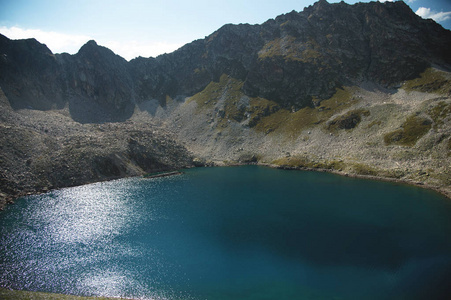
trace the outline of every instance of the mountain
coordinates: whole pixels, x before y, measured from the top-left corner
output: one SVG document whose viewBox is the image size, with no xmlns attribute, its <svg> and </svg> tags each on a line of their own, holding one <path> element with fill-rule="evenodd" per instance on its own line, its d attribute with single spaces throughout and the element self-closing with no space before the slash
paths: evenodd
<svg viewBox="0 0 451 300">
<path fill-rule="evenodd" d="M 259 25 L 225 25 L 204 39 L 196 40 L 171 53 L 152 58 L 139 57 L 128 62 L 108 49 L 91 40 L 74 55 L 53 53 L 44 45 L 35 40 L 12 40 L 0 35 L 0 86 L 4 93 L 3 123 L 16 129 L 25 127 L 36 135 L 36 124 L 47 118 L 48 126 L 62 125 L 65 131 L 77 132 L 77 138 L 50 137 L 45 131 L 38 134 L 57 143 L 73 144 L 75 140 L 88 141 L 87 137 L 101 136 L 96 126 L 121 132 L 118 137 L 130 139 L 130 131 L 147 133 L 146 123 L 162 131 L 156 140 L 169 144 L 186 158 L 181 165 L 187 165 L 192 154 L 200 161 L 269 163 L 290 167 L 311 167 L 338 171 L 344 173 L 374 175 L 406 181 L 420 182 L 442 188 L 451 185 L 451 167 L 448 162 L 451 148 L 449 115 L 450 109 L 451 32 L 431 20 L 425 20 L 418 16 L 402 1 L 360 3 L 349 5 L 343 2 L 334 4 L 321 0 L 299 12 L 293 11 Z M 147 165 L 147 170 L 152 169 L 144 157 L 133 161 L 133 151 L 123 145 L 106 156 L 119 155 L 120 160 L 110 159 L 105 163 L 117 167 L 129 160 Z M 22 184 L 17 170 L 16 175 L 5 181 L 4 186 Z M 97 144 L 101 149 L 106 141 L 118 145 L 113 138 L 106 138 Z M 137 172 L 109 172 L 121 176 L 141 173 Z M 99 180 L 99 176 L 89 175 L 83 182 Z M 158 145 L 150 142 L 137 148 L 153 147 Z M 16 140 L 7 151 L 14 153 Z M 65 186 L 63 182 L 56 185 L 50 182 L 51 187 Z M 15 169 L 11 161 L 8 170 Z M 30 151 L 27 156 L 36 157 Z"/>
</svg>

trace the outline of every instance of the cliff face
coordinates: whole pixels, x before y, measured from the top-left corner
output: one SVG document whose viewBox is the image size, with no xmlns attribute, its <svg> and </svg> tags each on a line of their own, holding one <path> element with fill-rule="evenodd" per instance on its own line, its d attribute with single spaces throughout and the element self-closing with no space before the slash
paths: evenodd
<svg viewBox="0 0 451 300">
<path fill-rule="evenodd" d="M 63 107 L 65 103 L 64 73 L 54 54 L 44 45 L 33 39 L 12 41 L 0 35 L 0 50 L 1 54 L 0 65 L 0 86 L 3 87 L 9 98 L 11 106 L 15 109 L 24 108 L 30 108 L 44 110 Z"/>
<path fill-rule="evenodd" d="M 57 55 L 57 59 L 63 71 L 64 77 L 64 85 L 66 93 L 66 100 L 69 105 L 69 109 L 74 120 L 84 123 L 96 121 L 123 121 L 129 118 L 132 114 L 134 110 L 133 95 L 133 83 L 127 69 L 127 61 L 121 57 L 116 55 L 109 49 L 97 45 L 95 41 L 90 41 L 82 47 L 77 54 L 73 56 L 65 54 L 61 55 Z"/>
<path fill-rule="evenodd" d="M 320 101 L 333 95 L 337 87 L 369 81 L 388 86 L 398 85 L 402 81 L 416 77 L 430 65 L 450 68 L 451 32 L 430 20 L 424 20 L 417 16 L 402 1 L 390 3 L 373 2 L 364 4 L 348 5 L 344 3 L 330 4 L 322 0 L 298 13 L 294 11 L 259 25 L 226 25 L 204 39 L 195 41 L 172 53 L 153 58 L 138 58 L 128 62 L 93 41 L 86 43 L 76 55 L 61 54 L 53 55 L 47 47 L 34 40 L 11 41 L 4 37 L 0 38 L 0 49 L 2 54 L 0 84 L 15 109 L 28 107 L 44 110 L 68 104 L 73 118 L 81 122 L 122 121 L 130 117 L 136 104 L 157 99 L 162 107 L 166 104 L 166 97 L 190 96 L 202 90 L 212 81 L 217 82 L 223 73 L 244 81 L 243 90 L 246 95 L 253 97 L 261 97 L 277 102 L 283 107 L 299 108 L 318 105 Z"/>
<path fill-rule="evenodd" d="M 244 82 L 243 90 L 248 96 L 261 97 L 278 102 L 284 107 L 313 105 L 312 98 L 326 99 L 334 93 L 336 87 L 368 81 L 376 82 L 388 86 L 393 86 L 404 80 L 413 78 L 431 64 L 449 67 L 451 62 L 450 56 L 446 50 L 451 48 L 451 33 L 430 20 L 424 20 L 413 13 L 404 2 L 358 4 L 351 6 L 344 3 L 330 4 L 325 1 L 321 1 L 299 13 L 295 12 L 280 16 L 261 25 L 226 25 L 205 39 L 193 42 L 170 54 L 160 56 L 148 67 L 144 59 L 135 60 L 130 63 L 134 66 L 134 73 L 147 74 L 147 86 L 161 87 L 158 91 L 140 92 L 148 96 L 163 96 L 191 95 L 204 87 L 211 81 L 219 81 L 220 74 L 227 74 Z M 150 73 L 159 74 L 157 78 L 150 76 Z M 169 87 L 164 84 L 170 82 Z"/>
<path fill-rule="evenodd" d="M 403 1 L 348 5 L 344 3 L 331 4 L 321 0 L 300 12 L 294 11 L 258 25 L 225 25 L 204 39 L 196 40 L 171 53 L 152 58 L 137 58 L 128 62 L 108 49 L 89 40 L 76 55 L 54 54 L 44 45 L 33 39 L 12 41 L 0 35 L 0 101 L 0 167 L 0 199 L 21 191 L 33 191 L 141 174 L 155 170 L 172 169 L 191 165 L 193 154 L 198 161 L 227 162 L 259 162 L 293 168 L 321 168 L 354 174 L 382 176 L 412 182 L 419 182 L 442 188 L 451 194 L 451 97 L 451 32 L 432 21 L 420 19 Z"/>
</svg>

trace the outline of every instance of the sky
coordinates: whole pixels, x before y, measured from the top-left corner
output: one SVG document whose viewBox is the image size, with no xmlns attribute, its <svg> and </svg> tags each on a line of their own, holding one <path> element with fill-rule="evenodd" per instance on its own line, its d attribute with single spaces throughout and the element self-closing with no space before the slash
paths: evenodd
<svg viewBox="0 0 451 300">
<path fill-rule="evenodd" d="M 164 53 L 169 53 L 192 41 L 206 37 L 227 23 L 237 24 L 241 23 L 260 24 L 281 14 L 296 11 L 301 11 L 306 7 L 313 4 L 316 0 L 224 0 L 220 1 L 208 0 L 89 0 L 0 0 L 0 33 L 11 39 L 35 38 L 40 42 L 47 45 L 53 53 L 77 53 L 81 46 L 90 40 L 95 40 L 98 44 L 106 47 L 128 60 L 138 56 L 155 57 Z M 403 0 L 415 12 L 423 18 L 432 18 L 446 29 L 451 29 L 451 0 Z M 349 5 L 360 1 L 346 0 Z M 340 1 L 328 0 L 329 4 Z"/>
</svg>

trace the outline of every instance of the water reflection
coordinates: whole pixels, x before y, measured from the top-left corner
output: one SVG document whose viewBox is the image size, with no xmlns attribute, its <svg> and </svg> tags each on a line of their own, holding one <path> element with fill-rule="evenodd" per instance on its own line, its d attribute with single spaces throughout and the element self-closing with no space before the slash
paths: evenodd
<svg viewBox="0 0 451 300">
<path fill-rule="evenodd" d="M 184 176 L 154 179 L 128 179 L 61 190 L 20 201 L 0 214 L 0 286 L 13 288 L 85 295 L 128 297 L 143 299 L 268 299 L 331 298 L 338 297 L 355 299 L 436 298 L 449 292 L 445 283 L 451 276 L 451 206 L 449 202 L 427 191 L 368 181 L 362 181 L 325 174 L 273 170 L 255 167 L 188 170 Z"/>
<path fill-rule="evenodd" d="M 130 215 L 133 215 L 133 208 L 127 198 L 129 197 L 125 188 L 121 188 L 121 182 L 117 181 L 113 190 L 111 184 L 99 184 L 83 186 L 54 192 L 42 200 L 43 203 L 33 212 L 36 225 L 42 227 L 38 230 L 45 232 L 52 241 L 69 244 L 74 243 L 80 243 L 89 244 L 97 240 L 101 239 L 105 242 L 111 241 L 116 236 L 126 231 L 129 225 Z"/>
<path fill-rule="evenodd" d="M 116 270 L 121 268 L 120 262 L 144 256 L 148 250 L 122 242 L 118 238 L 127 234 L 140 219 L 141 214 L 137 213 L 136 208 L 130 200 L 130 181 L 117 181 L 65 189 L 30 198 L 20 213 L 19 221 L 2 228 L 1 245 L 3 254 L 0 261 L 2 269 L 9 271 L 3 272 L 0 282 L 0 286 L 22 289 L 38 290 L 78 294 L 119 296 L 125 285 L 138 287 L 132 276 L 122 275 Z M 103 266 L 102 271 L 92 273 L 96 266 Z"/>
</svg>

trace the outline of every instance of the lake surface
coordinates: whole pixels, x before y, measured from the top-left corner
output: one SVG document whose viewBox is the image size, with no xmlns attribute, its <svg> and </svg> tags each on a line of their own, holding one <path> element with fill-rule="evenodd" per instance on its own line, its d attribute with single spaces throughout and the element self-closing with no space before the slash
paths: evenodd
<svg viewBox="0 0 451 300">
<path fill-rule="evenodd" d="M 153 179 L 133 178 L 64 189 L 21 199 L 0 213 L 0 287 L 81 295 L 111 296 L 150 299 L 440 299 L 451 292 L 451 201 L 432 191 L 404 185 L 350 178 L 324 173 L 279 170 L 254 166 L 188 169 L 183 175 Z"/>
</svg>

